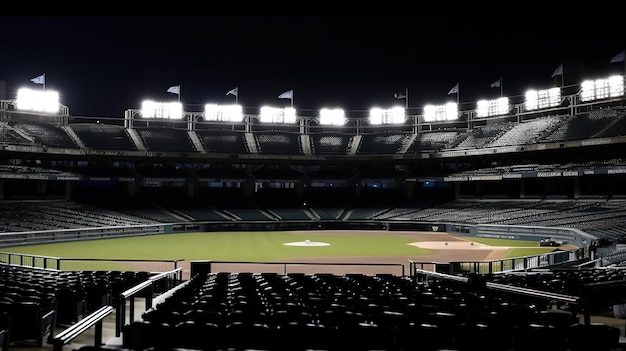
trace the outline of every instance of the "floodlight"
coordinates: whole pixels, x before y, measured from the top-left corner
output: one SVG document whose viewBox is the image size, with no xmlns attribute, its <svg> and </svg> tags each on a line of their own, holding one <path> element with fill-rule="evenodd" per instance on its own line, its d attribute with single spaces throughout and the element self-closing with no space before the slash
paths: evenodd
<svg viewBox="0 0 626 351">
<path fill-rule="evenodd" d="M 322 108 L 319 115 L 320 124 L 325 125 L 344 125 L 346 121 L 344 109 L 334 109 Z"/>
<path fill-rule="evenodd" d="M 444 105 L 426 105 L 424 108 L 424 121 L 426 122 L 449 121 L 458 119 L 458 104 L 450 102 Z"/>
<path fill-rule="evenodd" d="M 624 94 L 624 81 L 623 76 L 611 76 L 613 77 L 609 77 L 608 81 L 609 89 L 609 95 L 610 97 L 614 97 L 623 96 Z"/>
<path fill-rule="evenodd" d="M 228 105 L 206 104 L 205 107 L 205 121 L 218 121 L 235 122 L 239 122 L 243 121 L 242 105 Z"/>
<path fill-rule="evenodd" d="M 182 103 L 178 102 L 157 102 L 150 100 L 146 100 L 142 102 L 141 113 L 142 117 L 146 118 L 159 119 L 182 119 Z"/>
<path fill-rule="evenodd" d="M 402 107 L 395 107 L 388 109 L 383 109 L 375 107 L 370 110 L 369 120 L 372 125 L 389 124 L 400 124 L 404 123 L 405 119 L 405 109 Z"/>
<path fill-rule="evenodd" d="M 477 107 L 476 111 L 477 117 L 486 117 L 502 115 L 508 113 L 510 109 L 509 106 L 509 99 L 506 97 L 499 97 L 501 98 L 490 100 L 479 100 L 477 103 Z"/>
<path fill-rule="evenodd" d="M 525 95 L 525 106 L 526 110 L 530 110 L 541 109 L 558 106 L 561 102 L 561 89 L 557 87 L 548 89 L 540 90 L 528 90 Z"/>
<path fill-rule="evenodd" d="M 19 88 L 16 101 L 16 106 L 18 110 L 25 110 L 48 113 L 56 113 L 60 110 L 59 101 L 59 94 L 55 91 L 49 91 L 35 90 L 27 88 Z"/>
<path fill-rule="evenodd" d="M 260 108 L 259 120 L 264 123 L 296 123 L 296 113 L 295 109 L 291 107 L 280 108 L 265 106 Z"/>
<path fill-rule="evenodd" d="M 607 98 L 618 97 L 624 95 L 624 85 L 623 76 L 613 76 L 608 78 L 584 81 L 581 84 L 581 92 L 580 96 L 582 101 L 588 101 Z"/>
</svg>

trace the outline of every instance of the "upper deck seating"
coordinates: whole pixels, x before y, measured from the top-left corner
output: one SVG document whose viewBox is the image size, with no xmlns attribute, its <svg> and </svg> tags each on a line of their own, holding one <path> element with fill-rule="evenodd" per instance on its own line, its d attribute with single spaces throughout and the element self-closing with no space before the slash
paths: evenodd
<svg viewBox="0 0 626 351">
<path fill-rule="evenodd" d="M 68 134 L 68 133 L 59 126 L 55 124 L 33 121 L 12 120 L 8 122 L 11 127 L 22 130 L 23 131 L 34 138 L 35 143 L 43 146 L 50 147 L 72 149 L 77 149 L 78 145 L 74 141 Z"/>
<path fill-rule="evenodd" d="M 81 123 L 79 124 L 72 124 L 71 127 L 87 148 L 99 150 L 114 150 L 135 151 L 137 150 L 136 146 L 128 134 L 125 127 L 116 125 L 85 123 Z"/>
</svg>

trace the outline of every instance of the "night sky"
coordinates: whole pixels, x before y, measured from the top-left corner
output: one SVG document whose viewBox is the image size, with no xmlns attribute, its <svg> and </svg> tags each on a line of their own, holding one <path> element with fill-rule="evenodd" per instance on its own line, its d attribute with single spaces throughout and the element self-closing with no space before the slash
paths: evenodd
<svg viewBox="0 0 626 351">
<path fill-rule="evenodd" d="M 237 86 L 239 90 L 238 102 L 250 113 L 264 105 L 289 106 L 290 99 L 277 99 L 281 93 L 294 89 L 294 108 L 304 115 L 313 116 L 322 107 L 338 107 L 350 111 L 365 111 L 372 107 L 404 106 L 404 99 L 395 99 L 393 94 L 409 92 L 409 106 L 416 110 L 426 104 L 456 101 L 456 96 L 447 92 L 459 82 L 459 102 L 470 104 L 480 99 L 500 97 L 500 89 L 489 86 L 501 77 L 504 96 L 520 96 L 529 88 L 543 89 L 561 84 L 561 77 L 550 77 L 561 63 L 565 85 L 576 84 L 586 78 L 604 78 L 611 74 L 624 74 L 624 63 L 609 63 L 610 59 L 626 47 L 626 29 L 620 16 L 580 16 L 568 19 L 563 16 L 521 17 L 510 11 L 496 16 L 458 17 L 451 16 L 373 15 L 352 16 L 342 15 L 233 14 L 211 15 L 26 15 L 0 16 L 0 29 L 3 33 L 0 63 L 0 79 L 6 83 L 6 99 L 14 99 L 19 87 L 42 88 L 29 80 L 42 74 L 46 75 L 46 90 L 58 90 L 62 104 L 68 106 L 72 116 L 123 118 L 125 109 L 139 109 L 142 100 L 175 101 L 179 96 L 166 92 L 170 86 L 181 85 L 180 97 L 186 111 L 202 112 L 206 103 L 231 104 L 236 98 L 226 93 Z"/>
</svg>

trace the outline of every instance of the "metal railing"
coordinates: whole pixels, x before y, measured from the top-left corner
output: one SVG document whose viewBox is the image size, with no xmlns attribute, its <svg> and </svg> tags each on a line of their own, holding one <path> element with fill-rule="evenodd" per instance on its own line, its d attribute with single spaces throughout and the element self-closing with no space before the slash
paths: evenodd
<svg viewBox="0 0 626 351">
<path fill-rule="evenodd" d="M 153 300 L 155 293 L 164 293 L 182 282 L 182 267 L 150 277 L 148 280 L 137 285 L 120 293 L 116 312 L 115 335 L 118 337 L 122 334 L 123 326 L 127 323 L 133 323 L 135 315 L 135 302 L 136 298 L 143 297 L 145 300 L 145 310 L 150 309 L 153 305 Z"/>
<path fill-rule="evenodd" d="M 53 351 L 61 351 L 64 345 L 69 343 L 84 332 L 95 326 L 94 341 L 94 346 L 99 346 L 103 345 L 102 336 L 103 320 L 108 316 L 114 312 L 113 306 L 103 306 L 98 309 L 52 338 L 51 342 L 53 346 Z"/>
</svg>

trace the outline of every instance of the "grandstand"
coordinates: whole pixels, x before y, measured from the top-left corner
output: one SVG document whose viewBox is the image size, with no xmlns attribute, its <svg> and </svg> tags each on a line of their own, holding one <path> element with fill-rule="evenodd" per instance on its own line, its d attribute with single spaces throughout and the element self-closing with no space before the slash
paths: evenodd
<svg viewBox="0 0 626 351">
<path fill-rule="evenodd" d="M 499 115 L 480 116 L 476 110 L 460 111 L 455 121 L 427 119 L 424 114 L 408 114 L 402 125 L 373 125 L 364 118 L 354 116 L 337 128 L 321 125 L 318 117 L 300 116 L 297 124 L 263 125 L 257 115 L 249 115 L 240 122 L 216 122 L 199 112 L 185 113 L 180 121 L 151 120 L 130 109 L 121 120 L 73 117 L 63 107 L 59 116 L 18 110 L 11 99 L 0 103 L 0 247 L 48 242 L 193 231 L 355 229 L 442 231 L 472 237 L 501 237 L 537 240 L 549 237 L 566 241 L 578 250 L 553 265 L 527 266 L 520 270 L 483 270 L 485 265 L 450 262 L 445 272 L 414 266 L 408 275 L 374 274 L 294 274 L 192 271 L 184 280 L 178 270 L 160 272 L 82 271 L 44 270 L 0 255 L 3 291 L 0 310 L 10 312 L 12 326 L 8 348 L 25 344 L 41 350 L 48 342 L 57 349 L 72 341 L 71 333 L 83 334 L 115 313 L 115 347 L 142 351 L 150 348 L 294 350 L 413 350 L 418 339 L 420 349 L 519 350 L 538 347 L 527 340 L 542 340 L 550 350 L 575 351 L 591 347 L 581 335 L 589 335 L 595 350 L 624 350 L 623 329 L 590 320 L 625 303 L 623 271 L 626 215 L 625 159 L 626 113 L 623 93 L 587 101 L 576 87 L 564 87 L 559 103 L 540 109 L 530 109 L 521 101 Z M 133 311 L 134 296 L 146 297 L 143 311 Z M 139 320 L 122 320 L 128 304 Z M 587 249 L 592 241 L 601 244 L 592 260 Z M 293 344 L 284 343 L 286 335 L 299 335 Z M 54 328 L 71 330 L 55 337 Z"/>
</svg>

